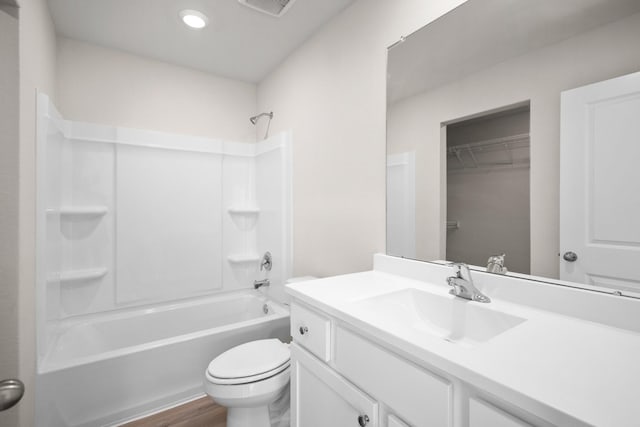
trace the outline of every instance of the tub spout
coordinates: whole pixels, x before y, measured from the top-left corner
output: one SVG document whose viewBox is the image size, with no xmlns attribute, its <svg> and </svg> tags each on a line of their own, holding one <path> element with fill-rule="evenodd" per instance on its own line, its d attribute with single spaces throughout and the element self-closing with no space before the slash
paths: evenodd
<svg viewBox="0 0 640 427">
<path fill-rule="evenodd" d="M 262 280 L 254 280 L 254 289 L 259 289 L 260 287 L 267 286 L 267 287 L 270 286 L 270 282 L 269 279 L 266 278 Z"/>
</svg>

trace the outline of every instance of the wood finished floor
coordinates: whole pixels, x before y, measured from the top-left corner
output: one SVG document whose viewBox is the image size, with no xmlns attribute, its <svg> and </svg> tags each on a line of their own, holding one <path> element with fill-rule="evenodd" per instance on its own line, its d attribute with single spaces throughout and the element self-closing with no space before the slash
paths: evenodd
<svg viewBox="0 0 640 427">
<path fill-rule="evenodd" d="M 122 425 L 121 427 L 226 427 L 226 409 L 215 403 L 207 396 L 185 404 L 151 416 Z"/>
</svg>

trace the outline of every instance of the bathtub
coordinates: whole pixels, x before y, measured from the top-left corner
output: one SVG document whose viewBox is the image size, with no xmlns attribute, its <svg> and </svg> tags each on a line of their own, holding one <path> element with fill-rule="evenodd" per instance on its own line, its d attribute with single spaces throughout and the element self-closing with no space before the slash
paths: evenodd
<svg viewBox="0 0 640 427">
<path fill-rule="evenodd" d="M 229 348 L 248 341 L 265 338 L 278 338 L 284 341 L 289 339 L 289 314 L 287 308 L 267 299 L 259 292 L 251 290 L 231 293 L 168 305 L 134 309 L 61 322 L 52 334 L 50 349 L 39 365 L 36 383 L 36 423 L 40 427 L 93 426 L 117 425 L 126 421 L 203 395 L 203 380 L 206 367 L 213 358 Z"/>
</svg>

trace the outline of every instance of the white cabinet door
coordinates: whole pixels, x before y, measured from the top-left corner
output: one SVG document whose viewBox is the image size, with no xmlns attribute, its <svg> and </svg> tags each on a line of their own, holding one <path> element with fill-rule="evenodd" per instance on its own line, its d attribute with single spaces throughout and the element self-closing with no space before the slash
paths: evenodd
<svg viewBox="0 0 640 427">
<path fill-rule="evenodd" d="M 389 407 L 411 425 L 417 427 L 452 427 L 452 406 L 453 386 L 448 380 L 425 370 L 409 362 L 338 325 L 335 334 L 335 366 L 337 371 L 358 386 Z"/>
<path fill-rule="evenodd" d="M 530 425 L 495 407 L 483 401 L 472 398 L 471 397 L 469 405 L 469 427 L 531 427 Z"/>
<path fill-rule="evenodd" d="M 409 426 L 393 415 L 389 415 L 387 421 L 387 427 L 409 427 Z"/>
<path fill-rule="evenodd" d="M 640 271 L 637 267 L 640 260 L 640 72 L 563 92 L 561 99 L 561 138 L 560 279 L 595 285 L 640 292 Z M 577 259 L 572 262 L 570 252 L 577 254 Z"/>
<path fill-rule="evenodd" d="M 291 347 L 292 353 L 292 426 L 297 427 L 327 427 L 331 426 L 340 427 L 378 427 L 378 406 L 376 402 L 340 376 L 321 363 L 311 355 L 294 343 Z"/>
</svg>

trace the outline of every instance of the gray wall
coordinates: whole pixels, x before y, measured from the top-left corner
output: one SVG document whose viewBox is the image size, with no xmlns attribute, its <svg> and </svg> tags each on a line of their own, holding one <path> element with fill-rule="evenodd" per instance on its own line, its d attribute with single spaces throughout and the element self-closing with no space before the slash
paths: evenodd
<svg viewBox="0 0 640 427">
<path fill-rule="evenodd" d="M 500 147 L 493 147 L 489 150 L 479 151 L 474 155 L 481 164 L 477 169 L 463 150 L 461 157 L 466 169 L 461 169 L 460 161 L 453 155 L 447 155 L 448 172 L 447 177 L 447 219 L 459 221 L 459 229 L 447 230 L 446 259 L 454 261 L 463 261 L 470 264 L 484 266 L 490 255 L 506 253 L 506 265 L 510 271 L 529 274 L 530 267 L 529 149 L 514 145 L 509 154 Z M 487 118 L 470 120 L 447 127 L 447 143 L 448 147 L 529 133 L 529 109 Z M 516 167 L 485 166 L 489 163 L 506 163 L 512 159 Z"/>
</svg>

